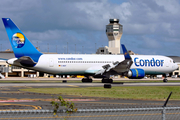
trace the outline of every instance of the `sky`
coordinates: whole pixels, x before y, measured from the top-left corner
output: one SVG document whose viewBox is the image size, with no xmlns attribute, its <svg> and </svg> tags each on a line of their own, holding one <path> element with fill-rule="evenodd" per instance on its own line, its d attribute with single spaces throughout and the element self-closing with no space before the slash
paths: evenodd
<svg viewBox="0 0 180 120">
<path fill-rule="evenodd" d="M 105 46 L 108 46 L 108 39 L 105 32 L 106 26 L 109 22 L 109 19 L 116 18 L 120 20 L 119 23 L 123 25 L 123 34 L 121 40 L 121 44 L 125 44 L 127 49 L 139 54 L 150 55 L 180 56 L 180 33 L 179 35 L 180 27 L 180 0 L 15 0 L 0 0 L 0 18 L 11 18 L 14 22 L 31 42 L 35 47 L 39 47 L 42 52 L 73 53 L 77 53 L 90 54 L 95 53 L 97 48 Z M 12 49 L 2 21 L 0 23 L 0 50 Z"/>
</svg>

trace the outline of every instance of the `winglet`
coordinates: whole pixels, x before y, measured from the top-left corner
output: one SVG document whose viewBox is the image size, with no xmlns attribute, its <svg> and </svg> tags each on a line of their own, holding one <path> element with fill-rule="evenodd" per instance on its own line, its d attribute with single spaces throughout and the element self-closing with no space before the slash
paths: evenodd
<svg viewBox="0 0 180 120">
<path fill-rule="evenodd" d="M 131 59 L 131 58 L 128 51 L 127 50 L 124 44 L 121 44 L 123 52 L 125 59 Z"/>
</svg>

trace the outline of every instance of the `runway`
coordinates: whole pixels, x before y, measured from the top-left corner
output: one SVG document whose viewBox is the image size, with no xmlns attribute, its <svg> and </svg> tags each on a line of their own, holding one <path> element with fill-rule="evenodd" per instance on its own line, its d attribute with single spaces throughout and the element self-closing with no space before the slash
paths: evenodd
<svg viewBox="0 0 180 120">
<path fill-rule="evenodd" d="M 33 109 L 52 109 L 52 107 L 50 103 L 52 100 L 52 95 L 48 94 L 44 94 L 34 93 L 19 91 L 19 89 L 28 88 L 38 88 L 59 87 L 103 87 L 105 83 L 1 83 L 0 86 L 0 109 L 10 109 L 8 108 L 15 109 L 19 108 L 26 109 L 24 108 Z M 165 101 L 145 100 L 138 100 L 110 98 L 91 97 L 87 97 L 82 95 L 72 95 L 74 96 L 68 95 L 62 95 L 64 99 L 75 102 L 73 103 L 80 108 L 92 107 L 118 107 L 116 106 L 123 107 L 144 105 L 157 106 L 162 106 L 164 102 Z M 112 87 L 117 86 L 123 87 L 124 86 L 179 86 L 180 84 L 180 83 L 122 83 L 111 83 Z M 170 103 L 168 104 L 170 105 L 176 105 L 180 103 L 180 101 L 174 101 Z M 56 96 L 58 95 L 53 95 Z"/>
<path fill-rule="evenodd" d="M 50 87 L 100 87 L 102 86 L 103 88 L 104 83 L 0 83 L 0 87 L 45 87 L 43 86 Z M 110 84 L 113 86 L 111 87 L 116 86 L 180 86 L 180 83 L 176 82 L 170 83 L 172 82 L 164 83 L 126 83 L 118 82 L 120 83 L 116 82 L 118 83 L 114 83 Z"/>
<path fill-rule="evenodd" d="M 49 103 L 53 100 L 53 96 L 55 98 L 59 95 L 48 94 L 36 93 L 20 91 L 19 89 L 28 88 L 45 88 L 62 87 L 60 88 L 67 87 L 71 88 L 74 87 L 78 88 L 85 87 L 103 87 L 104 83 L 99 82 L 89 83 L 82 83 L 70 82 L 65 83 L 60 82 L 56 83 L 0 83 L 0 111 L 9 110 L 53 110 L 53 106 Z M 140 99 L 142 100 L 129 99 L 113 98 L 89 97 L 82 95 L 63 95 L 65 94 L 61 95 L 64 99 L 68 101 L 72 101 L 75 105 L 76 108 L 81 109 L 100 109 L 98 108 L 104 109 L 109 108 L 107 109 L 126 108 L 147 107 L 160 107 L 164 104 L 165 100 L 146 100 Z M 126 86 L 179 86 L 180 84 L 180 83 L 176 82 L 176 83 L 171 82 L 165 83 L 160 82 L 158 83 L 130 83 L 116 82 L 116 81 L 110 85 L 113 87 L 117 86 L 121 87 Z M 178 106 L 180 105 L 180 101 L 171 100 L 168 102 L 168 106 Z M 63 109 L 65 107 L 59 107 Z"/>
</svg>

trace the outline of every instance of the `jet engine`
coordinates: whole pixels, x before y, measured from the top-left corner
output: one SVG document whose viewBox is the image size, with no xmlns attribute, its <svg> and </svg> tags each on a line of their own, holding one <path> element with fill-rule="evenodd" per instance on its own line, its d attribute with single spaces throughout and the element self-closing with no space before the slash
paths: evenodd
<svg viewBox="0 0 180 120">
<path fill-rule="evenodd" d="M 131 79 L 140 79 L 145 77 L 145 71 L 142 69 L 136 68 L 134 69 L 130 69 L 128 72 L 127 77 Z"/>
</svg>

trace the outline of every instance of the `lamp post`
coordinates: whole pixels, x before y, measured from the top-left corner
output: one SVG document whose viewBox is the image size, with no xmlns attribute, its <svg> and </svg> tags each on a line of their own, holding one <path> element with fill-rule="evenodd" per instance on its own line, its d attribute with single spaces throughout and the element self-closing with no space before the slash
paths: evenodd
<svg viewBox="0 0 180 120">
<path fill-rule="evenodd" d="M 67 43 L 67 55 L 68 53 L 68 41 Z"/>
<path fill-rule="evenodd" d="M 96 52 L 96 42 L 95 44 L 95 54 Z"/>
<path fill-rule="evenodd" d="M 49 42 L 47 45 L 48 49 L 48 54 L 49 52 Z"/>
<path fill-rule="evenodd" d="M 75 55 L 76 53 L 76 43 L 75 45 Z"/>
</svg>

